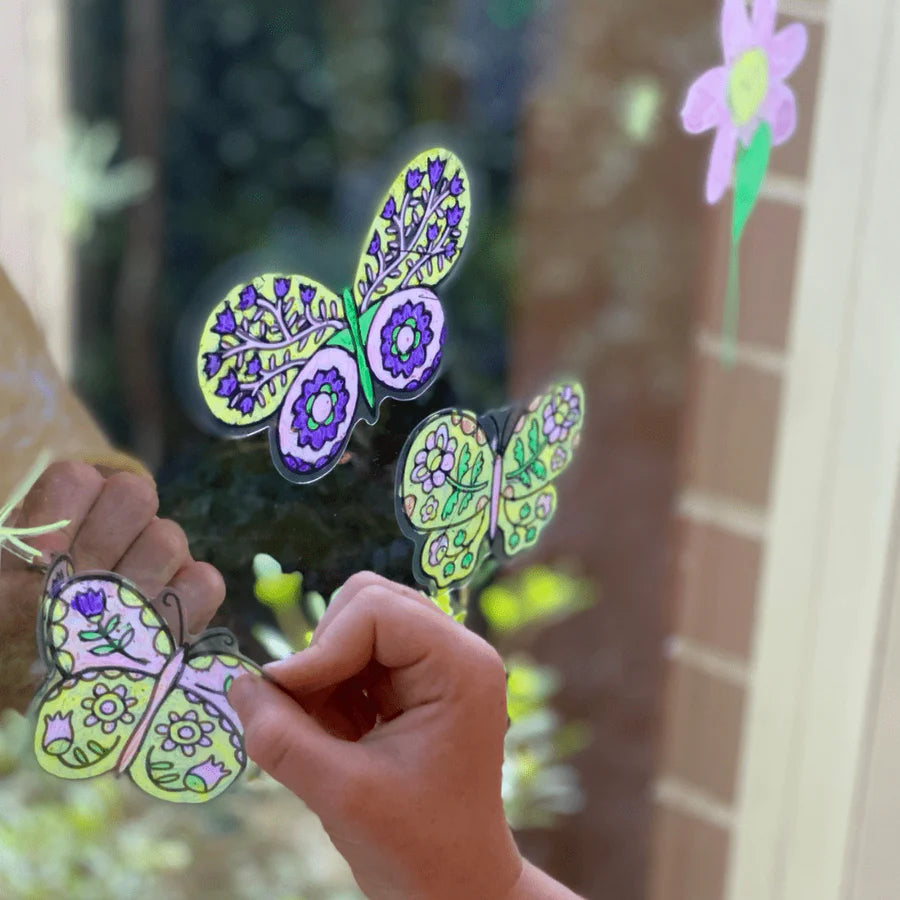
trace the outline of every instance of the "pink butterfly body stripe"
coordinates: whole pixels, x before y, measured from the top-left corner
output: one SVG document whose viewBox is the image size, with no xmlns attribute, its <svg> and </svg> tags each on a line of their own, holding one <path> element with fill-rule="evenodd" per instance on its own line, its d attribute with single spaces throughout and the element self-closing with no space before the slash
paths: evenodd
<svg viewBox="0 0 900 900">
<path fill-rule="evenodd" d="M 120 774 L 127 770 L 139 750 L 147 731 L 159 708 L 169 693 L 174 683 L 180 674 L 184 665 L 185 648 L 179 648 L 175 654 L 168 660 L 160 673 L 156 684 L 153 690 L 146 710 L 125 745 L 116 765 L 116 772 Z"/>
<path fill-rule="evenodd" d="M 495 536 L 497 528 L 499 512 L 500 490 L 502 470 L 502 455 L 495 456 L 491 487 L 491 506 L 489 532 L 489 536 L 492 541 Z"/>
</svg>

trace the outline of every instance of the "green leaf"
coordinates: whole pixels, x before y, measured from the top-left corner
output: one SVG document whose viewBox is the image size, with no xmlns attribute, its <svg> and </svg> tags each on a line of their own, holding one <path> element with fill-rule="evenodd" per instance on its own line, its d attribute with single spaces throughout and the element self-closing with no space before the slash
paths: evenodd
<svg viewBox="0 0 900 900">
<path fill-rule="evenodd" d="M 535 459 L 530 468 L 531 472 L 538 478 L 542 479 L 546 479 L 547 475 L 547 471 L 545 466 L 539 459 Z"/>
<path fill-rule="evenodd" d="M 458 509 L 458 513 L 463 513 L 471 502 L 475 495 L 474 492 L 465 492 L 460 495 Z"/>
<path fill-rule="evenodd" d="M 448 518 L 452 513 L 456 505 L 460 493 L 458 489 L 454 489 L 443 506 L 441 513 L 441 518 L 444 519 Z"/>
<path fill-rule="evenodd" d="M 476 483 L 482 471 L 484 463 L 484 455 L 483 451 L 479 451 L 472 468 L 471 479 L 472 484 Z"/>
<path fill-rule="evenodd" d="M 460 454 L 458 466 L 458 476 L 461 481 L 469 467 L 468 463 L 471 456 L 471 452 L 467 443 L 463 445 L 462 450 Z"/>
<path fill-rule="evenodd" d="M 102 756 L 105 752 L 105 748 L 96 741 L 97 740 L 89 739 L 86 744 L 87 748 L 93 753 L 98 756 Z"/>
<path fill-rule="evenodd" d="M 533 418 L 529 427 L 528 434 L 528 442 L 530 450 L 535 454 L 538 452 L 539 442 L 539 432 L 537 419 Z"/>
<path fill-rule="evenodd" d="M 79 638 L 85 641 L 90 641 L 97 640 L 105 636 L 98 631 L 94 630 L 83 630 L 78 633 Z"/>
<path fill-rule="evenodd" d="M 174 772 L 159 776 L 154 779 L 155 783 L 164 785 L 178 781 L 181 776 L 177 773 Z"/>
<path fill-rule="evenodd" d="M 76 761 L 81 765 L 88 765 L 90 761 L 86 753 L 80 747 L 76 746 L 73 750 L 73 755 Z"/>
<path fill-rule="evenodd" d="M 164 771 L 173 768 L 173 763 L 169 761 L 157 761 L 150 764 L 150 769 L 153 771 Z"/>
<path fill-rule="evenodd" d="M 123 649 L 131 643 L 134 637 L 134 631 L 133 627 L 129 626 L 122 634 L 119 639 L 119 648 Z"/>
<path fill-rule="evenodd" d="M 519 479 L 523 485 L 527 488 L 531 486 L 531 478 L 528 473 L 528 472 L 523 470 L 519 475 Z"/>
<path fill-rule="evenodd" d="M 525 464 L 525 449 L 521 438 L 516 438 L 513 448 L 514 457 L 520 466 Z"/>
<path fill-rule="evenodd" d="M 105 625 L 107 633 L 112 632 L 118 625 L 121 619 L 120 614 L 114 614 Z"/>
<path fill-rule="evenodd" d="M 223 682 L 223 691 L 227 694 L 230 687 L 233 682 L 233 676 L 228 675 Z"/>
<path fill-rule="evenodd" d="M 112 653 L 117 652 L 118 648 L 109 644 L 105 644 L 97 647 L 91 648 L 90 651 L 93 655 L 104 656 Z"/>
<path fill-rule="evenodd" d="M 732 244 L 737 245 L 740 241 L 743 231 L 756 203 L 767 170 L 772 143 L 771 127 L 763 121 L 756 131 L 748 147 L 739 146 L 735 169 L 732 228 Z"/>
</svg>

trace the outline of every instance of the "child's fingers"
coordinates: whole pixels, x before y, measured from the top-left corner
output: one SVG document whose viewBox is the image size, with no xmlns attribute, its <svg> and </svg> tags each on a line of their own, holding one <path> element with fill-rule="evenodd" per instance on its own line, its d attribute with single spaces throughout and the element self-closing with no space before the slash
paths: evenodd
<svg viewBox="0 0 900 900">
<path fill-rule="evenodd" d="M 354 746 L 331 736 L 295 702 L 277 687 L 256 676 L 246 675 L 235 680 L 227 694 L 243 726 L 245 747 L 249 756 L 265 771 L 293 792 L 317 812 L 327 808 L 333 793 L 342 782 L 349 769 L 346 753 Z"/>
<path fill-rule="evenodd" d="M 185 626 L 190 633 L 197 634 L 205 628 L 225 599 L 226 589 L 223 577 L 216 568 L 208 563 L 195 561 L 190 559 L 173 576 L 168 585 L 182 600 L 185 619 Z"/>
<path fill-rule="evenodd" d="M 350 576 L 337 592 L 327 607 L 315 630 L 313 641 L 317 640 L 328 627 L 338 613 L 356 598 L 363 590 L 373 587 L 379 587 L 392 590 L 398 594 L 416 602 L 429 606 L 440 612 L 438 608 L 421 593 L 410 587 L 396 583 L 376 573 L 369 571 L 361 571 Z"/>
<path fill-rule="evenodd" d="M 391 679 L 400 706 L 405 709 L 435 700 L 460 670 L 456 660 L 472 659 L 474 637 L 444 614 L 435 615 L 421 603 L 399 594 L 392 588 L 370 586 L 362 590 L 356 597 L 334 616 L 329 626 L 310 647 L 288 659 L 265 666 L 266 673 L 289 691 L 300 693 L 335 685 L 359 674 L 373 661 L 394 672 Z"/>
</svg>

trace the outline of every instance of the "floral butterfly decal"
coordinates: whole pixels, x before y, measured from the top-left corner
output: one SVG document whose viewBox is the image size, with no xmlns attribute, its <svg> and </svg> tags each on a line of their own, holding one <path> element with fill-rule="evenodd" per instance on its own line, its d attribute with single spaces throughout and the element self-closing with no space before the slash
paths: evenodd
<svg viewBox="0 0 900 900">
<path fill-rule="evenodd" d="M 152 604 L 127 580 L 112 572 L 75 573 L 68 556 L 55 559 L 45 579 L 37 627 L 38 645 L 49 674 L 31 706 L 35 722 L 34 752 L 42 769 L 65 779 L 84 779 L 108 773 L 127 774 L 138 787 L 155 798 L 180 803 L 206 802 L 224 792 L 247 766 L 242 727 L 226 696 L 231 681 L 243 673 L 260 671 L 256 664 L 239 654 L 234 636 L 224 628 L 210 629 L 191 644 L 185 643 L 180 600 L 165 590 L 157 602 L 178 611 L 178 641 Z"/>
<path fill-rule="evenodd" d="M 431 149 L 416 156 L 400 173 L 383 200 L 365 240 L 352 286 L 338 295 L 313 279 L 300 275 L 265 274 L 233 288 L 209 315 L 200 340 L 197 369 L 202 394 L 212 415 L 237 437 L 269 428 L 272 459 L 281 474 L 294 483 L 308 483 L 325 476 L 340 460 L 354 426 L 361 419 L 372 425 L 384 398 L 411 399 L 425 391 L 439 369 L 446 332 L 442 304 L 432 289 L 452 270 L 464 246 L 469 226 L 468 177 L 458 157 L 444 149 Z"/>
<path fill-rule="evenodd" d="M 584 394 L 580 383 L 565 380 L 534 399 L 526 410 L 494 410 L 479 418 L 471 411 L 451 409 L 437 412 L 419 424 L 406 442 L 397 470 L 395 497 L 397 517 L 403 533 L 415 542 L 414 567 L 416 579 L 434 591 L 460 587 L 474 574 L 488 554 L 505 560 L 533 546 L 555 512 L 557 499 L 553 482 L 570 463 L 579 442 L 584 412 Z"/>
<path fill-rule="evenodd" d="M 724 64 L 704 72 L 690 87 L 681 113 L 684 130 L 692 134 L 716 130 L 706 181 L 706 199 L 709 204 L 717 204 L 733 181 L 734 191 L 728 283 L 723 324 L 723 360 L 733 363 L 738 319 L 739 293 L 739 245 L 744 229 L 756 203 L 768 166 L 771 149 L 788 141 L 797 127 L 796 97 L 785 81 L 798 68 L 806 53 L 809 37 L 803 24 L 793 23 L 776 32 L 777 0 L 754 0 L 751 15 L 744 0 L 724 0 L 720 26 Z"/>
</svg>

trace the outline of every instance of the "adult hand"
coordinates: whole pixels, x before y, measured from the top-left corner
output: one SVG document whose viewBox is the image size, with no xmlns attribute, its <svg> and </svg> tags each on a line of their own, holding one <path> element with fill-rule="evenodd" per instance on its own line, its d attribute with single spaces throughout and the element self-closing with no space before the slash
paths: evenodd
<svg viewBox="0 0 900 900">
<path fill-rule="evenodd" d="M 222 577 L 213 566 L 192 559 L 184 532 L 174 521 L 157 518 L 158 498 L 154 485 L 148 479 L 128 473 L 117 473 L 104 477 L 96 468 L 79 462 L 60 462 L 49 466 L 26 497 L 13 524 L 29 528 L 68 518 L 69 524 L 60 530 L 28 539 L 29 544 L 44 553 L 45 561 L 58 552 L 71 554 L 76 572 L 93 569 L 115 571 L 133 581 L 147 597 L 154 597 L 166 586 L 175 591 L 183 602 L 186 627 L 193 632 L 203 630 L 224 598 L 225 588 Z M 0 709 L 8 705 L 23 711 L 38 685 L 33 666 L 37 658 L 35 619 L 43 575 L 5 551 L 0 562 Z"/>
<path fill-rule="evenodd" d="M 228 696 L 243 723 L 248 754 L 266 771 L 289 788 L 318 815 L 338 850 L 347 860 L 360 887 L 372 900 L 441 898 L 574 898 L 573 894 L 522 860 L 505 819 L 501 797 L 501 770 L 507 717 L 505 671 L 500 657 L 486 642 L 454 621 L 420 593 L 366 572 L 349 579 L 326 611 L 309 648 L 288 659 L 264 667 L 265 679 L 247 675 L 235 681 Z"/>
</svg>

